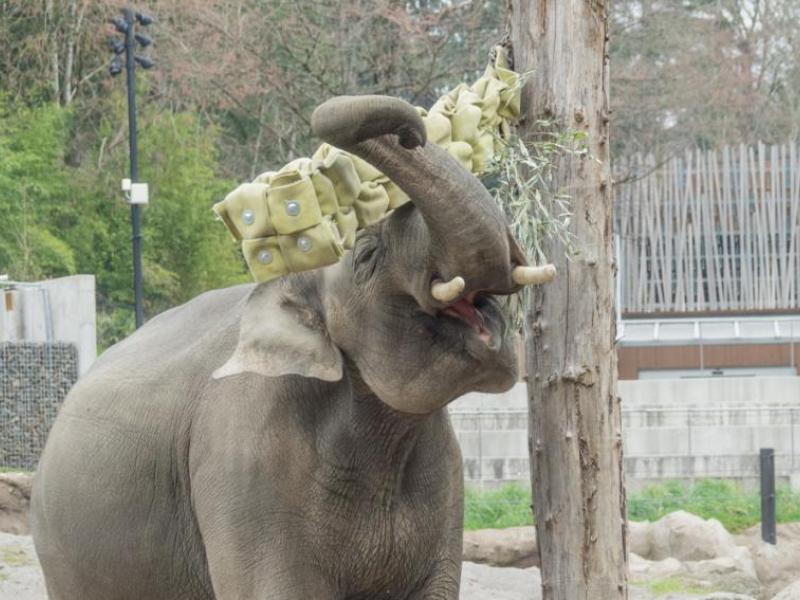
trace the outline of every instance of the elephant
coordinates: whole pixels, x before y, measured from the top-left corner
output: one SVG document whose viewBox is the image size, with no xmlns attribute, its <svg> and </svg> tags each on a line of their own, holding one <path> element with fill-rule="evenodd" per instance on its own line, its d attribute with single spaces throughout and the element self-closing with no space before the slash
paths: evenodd
<svg viewBox="0 0 800 600">
<path fill-rule="evenodd" d="M 36 473 L 31 502 L 31 528 L 51 600 L 454 599 L 459 594 L 463 515 L 463 460 L 445 407 L 469 390 L 496 393 L 509 389 L 519 379 L 513 336 L 502 302 L 534 277 L 499 208 L 481 182 L 436 145 L 426 143 L 425 129 L 417 111 L 399 98 L 343 95 L 324 102 L 312 115 L 312 128 L 320 138 L 365 160 L 390 177 L 411 200 L 360 232 L 352 249 L 335 265 L 266 282 L 210 291 L 161 314 L 103 354 L 70 391 L 52 427 Z"/>
</svg>

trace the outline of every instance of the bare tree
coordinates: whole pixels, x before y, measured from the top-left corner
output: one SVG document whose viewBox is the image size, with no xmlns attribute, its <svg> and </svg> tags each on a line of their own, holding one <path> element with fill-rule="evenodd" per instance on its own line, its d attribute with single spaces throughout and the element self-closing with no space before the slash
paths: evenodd
<svg viewBox="0 0 800 600">
<path fill-rule="evenodd" d="M 522 95 L 525 115 L 521 134 L 535 132 L 541 120 L 551 121 L 562 131 L 575 129 L 585 132 L 588 152 L 558 157 L 554 188 L 571 195 L 576 258 L 568 261 L 563 243 L 553 238 L 544 249 L 560 271 L 556 281 L 536 291 L 526 320 L 528 389 L 530 412 L 529 442 L 534 503 L 544 600 L 610 600 L 627 598 L 626 515 L 623 474 L 620 402 L 616 394 L 615 326 L 613 288 L 614 273 L 611 183 L 609 170 L 608 3 L 603 0 L 511 0 L 511 28 L 516 70 L 534 72 Z"/>
<path fill-rule="evenodd" d="M 7 41 L 0 50 L 0 79 L 5 92 L 28 101 L 44 98 L 65 106 L 71 104 L 78 90 L 91 84 L 97 85 L 98 75 L 105 70 L 107 59 L 103 36 L 95 31 L 88 31 L 87 25 L 101 23 L 108 15 L 103 5 L 85 0 L 40 0 L 36 1 L 8 0 L 0 4 L 0 39 Z"/>
<path fill-rule="evenodd" d="M 652 154 L 659 159 L 682 153 L 689 147 L 710 148 L 725 144 L 768 142 L 781 143 L 798 138 L 800 75 L 800 5 L 794 0 L 688 0 L 681 2 L 666 0 L 617 0 L 612 7 L 612 34 L 614 134 L 613 148 L 615 156 L 628 156 L 635 153 Z"/>
</svg>

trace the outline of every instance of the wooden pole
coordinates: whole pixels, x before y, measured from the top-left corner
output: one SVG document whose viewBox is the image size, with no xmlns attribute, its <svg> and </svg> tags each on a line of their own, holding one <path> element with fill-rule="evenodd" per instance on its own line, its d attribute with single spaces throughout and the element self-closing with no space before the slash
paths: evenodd
<svg viewBox="0 0 800 600">
<path fill-rule="evenodd" d="M 627 598 L 626 518 L 620 404 L 616 392 L 613 229 L 611 181 L 609 165 L 608 36 L 608 3 L 600 0 L 510 0 L 510 24 L 516 71 L 534 71 L 522 97 L 526 116 L 520 134 L 533 133 L 539 119 L 552 121 L 562 130 L 582 130 L 587 134 L 589 153 L 585 157 L 567 154 L 560 158 L 554 187 L 571 196 L 574 232 L 579 256 L 568 262 L 564 247 L 557 240 L 546 243 L 547 257 L 558 265 L 557 280 L 536 290 L 526 322 L 531 471 L 544 600 L 614 600 Z"/>
</svg>

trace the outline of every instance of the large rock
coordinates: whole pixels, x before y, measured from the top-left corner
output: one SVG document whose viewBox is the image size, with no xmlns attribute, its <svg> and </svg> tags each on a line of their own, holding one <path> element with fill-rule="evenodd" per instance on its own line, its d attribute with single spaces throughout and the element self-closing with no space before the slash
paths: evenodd
<svg viewBox="0 0 800 600">
<path fill-rule="evenodd" d="M 722 557 L 736 557 L 742 554 L 732 535 L 715 519 L 706 520 L 685 511 L 678 511 L 669 514 L 653 523 L 649 531 L 649 536 L 644 536 L 649 546 L 649 551 L 642 556 L 651 560 L 659 560 L 670 557 L 683 561 L 695 561 L 712 559 Z"/>
<path fill-rule="evenodd" d="M 735 538 L 715 519 L 706 520 L 684 511 L 676 511 L 653 523 L 630 523 L 628 541 L 631 552 L 642 556 L 631 559 L 631 577 L 646 581 L 673 576 L 678 577 L 694 585 L 756 596 L 762 591 L 753 558 L 748 547 L 737 545 Z"/>
<path fill-rule="evenodd" d="M 794 581 L 794 583 L 783 589 L 776 595 L 771 600 L 796 600 L 800 599 L 800 580 Z"/>
<path fill-rule="evenodd" d="M 486 529 L 474 531 L 465 531 L 463 545 L 463 560 L 500 567 L 510 567 L 525 568 L 538 565 L 538 553 L 536 543 L 536 532 L 534 527 L 530 526 L 502 529 Z"/>
<path fill-rule="evenodd" d="M 28 514 L 32 482 L 32 475 L 27 473 L 0 473 L 0 532 L 20 535 L 29 533 Z"/>
<path fill-rule="evenodd" d="M 748 529 L 741 535 L 737 537 L 737 542 L 748 547 L 752 556 L 757 574 L 762 584 L 762 594 L 764 598 L 771 598 L 777 594 L 800 577 L 800 523 L 788 523 L 777 525 L 777 545 L 767 544 L 761 540 L 760 524 Z M 800 600 L 799 593 L 796 600 Z"/>
<path fill-rule="evenodd" d="M 685 572 L 684 564 L 674 558 L 670 557 L 657 561 L 648 560 L 632 552 L 629 555 L 629 568 L 630 580 L 633 582 L 649 582 L 649 581 L 666 579 L 683 575 Z"/>
<path fill-rule="evenodd" d="M 726 593 L 735 593 L 758 597 L 761 593 L 761 585 L 756 573 L 752 562 L 748 557 L 737 557 L 726 556 L 702 561 L 688 561 L 683 563 L 686 569 L 685 580 L 703 585 L 707 582 L 713 588 L 726 591 Z"/>
<path fill-rule="evenodd" d="M 645 521 L 643 522 L 629 521 L 627 525 L 627 545 L 629 552 L 648 558 L 652 556 L 652 538 L 653 524 Z"/>
<path fill-rule="evenodd" d="M 657 561 L 649 561 L 631 552 L 629 559 L 629 570 L 631 583 L 646 584 L 671 579 L 679 580 L 688 587 L 711 590 L 724 590 L 730 594 L 744 594 L 756 597 L 760 594 L 761 586 L 751 562 L 738 560 L 732 557 L 720 557 L 707 560 L 682 562 L 670 557 Z"/>
</svg>

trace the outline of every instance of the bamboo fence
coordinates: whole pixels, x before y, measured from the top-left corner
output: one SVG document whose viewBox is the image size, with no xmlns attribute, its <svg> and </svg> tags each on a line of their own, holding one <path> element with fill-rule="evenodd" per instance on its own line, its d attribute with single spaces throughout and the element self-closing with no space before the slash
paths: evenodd
<svg viewBox="0 0 800 600">
<path fill-rule="evenodd" d="M 800 307 L 800 151 L 797 145 L 742 146 L 709 151 L 694 150 L 660 165 L 651 157 L 634 157 L 621 166 L 628 172 L 649 174 L 616 187 L 616 230 L 619 237 L 621 306 L 625 313 L 751 311 L 790 310 Z"/>
</svg>

